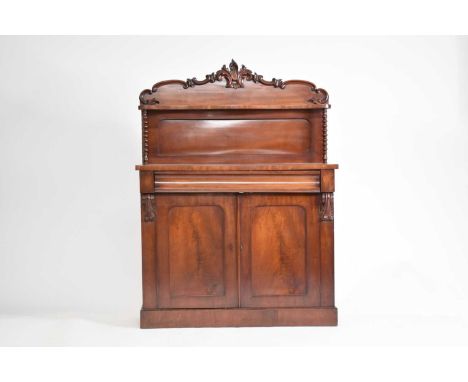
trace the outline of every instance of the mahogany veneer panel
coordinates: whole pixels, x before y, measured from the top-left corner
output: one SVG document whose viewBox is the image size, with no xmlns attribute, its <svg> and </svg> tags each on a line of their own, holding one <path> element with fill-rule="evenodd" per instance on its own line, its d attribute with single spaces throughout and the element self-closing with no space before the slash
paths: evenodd
<svg viewBox="0 0 468 382">
<path fill-rule="evenodd" d="M 241 276 L 241 306 L 248 307 L 299 307 L 318 306 L 320 302 L 320 264 L 319 260 L 320 246 L 318 216 L 318 201 L 317 196 L 307 195 L 274 195 L 254 194 L 243 197 L 240 204 Z"/>
<path fill-rule="evenodd" d="M 157 152 L 159 156 L 196 155 L 247 154 L 282 154 L 305 153 L 310 152 L 310 129 L 309 122 L 305 119 L 275 119 L 267 120 L 263 119 L 209 120 L 190 120 L 165 119 L 160 121 L 159 125 L 156 131 Z M 263 135 L 262 139 L 258 138 Z"/>
<path fill-rule="evenodd" d="M 306 269 L 307 246 L 305 209 L 300 206 L 294 205 L 276 205 L 256 206 L 252 212 L 250 232 L 250 254 L 251 264 L 250 268 L 252 297 L 271 296 L 293 296 L 306 294 Z"/>
<path fill-rule="evenodd" d="M 231 217 L 235 215 L 236 205 L 236 198 L 232 195 L 219 195 L 200 194 L 196 195 L 162 195 L 156 197 L 156 213 L 158 217 L 158 223 L 156 228 L 157 246 L 156 260 L 159 297 L 158 306 L 162 308 L 181 308 L 196 307 L 200 308 L 227 307 L 237 306 L 238 301 L 236 243 L 236 223 Z"/>
<path fill-rule="evenodd" d="M 320 176 L 313 174 L 288 174 L 290 173 L 270 174 L 206 174 L 202 175 L 176 174 L 156 174 L 154 177 L 154 192 L 198 192 L 202 191 L 207 192 L 294 192 L 320 192 Z"/>
<path fill-rule="evenodd" d="M 135 166 L 140 173 L 143 285 L 142 328 L 179 327 L 337 325 L 337 313 L 334 300 L 334 219 L 335 164 L 327 164 L 327 125 L 328 93 L 308 81 L 267 79 L 232 61 L 230 65 L 208 75 L 202 80 L 195 79 L 162 81 L 140 93 L 140 108 L 142 115 L 142 165 Z"/>
<path fill-rule="evenodd" d="M 148 126 L 147 137 L 147 163 L 155 163 L 163 161 L 171 163 L 184 162 L 195 162 L 232 163 L 284 162 L 292 161 L 319 162 L 323 156 L 323 136 L 322 132 L 323 110 L 304 111 L 300 110 L 277 110 L 273 111 L 257 110 L 253 111 L 237 110 L 221 110 L 209 111 L 191 110 L 186 112 L 178 111 L 145 111 L 144 115 Z"/>
<path fill-rule="evenodd" d="M 218 206 L 174 206 L 170 209 L 168 219 L 168 251 L 170 284 L 169 286 L 171 297 L 198 296 L 223 296 L 225 292 L 224 283 L 224 260 L 225 256 L 224 245 L 224 225 L 225 220 L 224 211 Z"/>
</svg>

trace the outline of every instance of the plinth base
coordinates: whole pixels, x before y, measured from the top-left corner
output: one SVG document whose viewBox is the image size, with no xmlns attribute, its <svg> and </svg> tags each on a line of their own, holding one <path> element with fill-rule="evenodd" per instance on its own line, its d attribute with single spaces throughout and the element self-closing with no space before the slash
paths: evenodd
<svg viewBox="0 0 468 382">
<path fill-rule="evenodd" d="M 337 326 L 337 309 L 333 307 L 329 308 L 240 308 L 218 309 L 169 309 L 141 310 L 140 321 L 141 328 L 168 328 L 191 327 L 252 327 L 289 326 Z"/>
</svg>

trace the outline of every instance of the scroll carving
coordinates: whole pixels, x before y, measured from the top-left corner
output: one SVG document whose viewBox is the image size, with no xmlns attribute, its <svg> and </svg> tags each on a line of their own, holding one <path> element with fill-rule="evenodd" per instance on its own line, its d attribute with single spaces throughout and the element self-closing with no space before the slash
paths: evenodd
<svg viewBox="0 0 468 382">
<path fill-rule="evenodd" d="M 334 219 L 334 194 L 332 193 L 322 193 L 321 195 L 320 216 L 320 221 L 333 221 Z"/>
<path fill-rule="evenodd" d="M 215 76 L 217 81 L 221 81 L 224 77 L 226 81 L 226 88 L 233 88 L 235 89 L 244 87 L 244 80 L 252 80 L 252 71 L 248 69 L 243 65 L 241 67 L 240 72 L 237 63 L 233 59 L 229 65 L 229 71 L 224 64 L 221 70 L 217 71 Z"/>
<path fill-rule="evenodd" d="M 307 101 L 316 104 L 327 104 L 329 99 L 328 93 L 323 89 L 319 88 L 317 88 L 315 86 L 311 87 L 312 97 Z"/>
<path fill-rule="evenodd" d="M 154 222 L 156 215 L 154 201 L 155 196 L 151 194 L 142 194 L 141 197 L 142 216 L 144 222 Z"/>
<path fill-rule="evenodd" d="M 215 73 L 207 74 L 204 80 L 199 80 L 194 77 L 185 81 L 179 80 L 169 80 L 156 83 L 151 89 L 146 89 L 141 92 L 139 97 L 141 105 L 154 105 L 160 102 L 155 98 L 155 94 L 161 86 L 171 85 L 180 85 L 185 89 L 225 80 L 226 84 L 226 88 L 238 89 L 244 87 L 245 81 L 249 81 L 266 86 L 271 86 L 275 88 L 284 89 L 289 85 L 298 84 L 309 86 L 312 96 L 306 101 L 316 104 L 328 104 L 328 94 L 324 89 L 318 88 L 312 83 L 308 81 L 296 80 L 283 81 L 283 80 L 274 78 L 269 81 L 264 79 L 263 76 L 256 73 L 242 65 L 240 69 L 237 63 L 233 60 L 230 61 L 229 68 L 225 65 Z"/>
</svg>

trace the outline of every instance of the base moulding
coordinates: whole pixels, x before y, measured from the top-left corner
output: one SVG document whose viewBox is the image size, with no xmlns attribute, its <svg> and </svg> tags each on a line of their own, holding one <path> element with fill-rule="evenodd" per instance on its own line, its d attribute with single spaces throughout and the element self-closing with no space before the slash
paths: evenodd
<svg viewBox="0 0 468 382">
<path fill-rule="evenodd" d="M 190 327 L 250 327 L 255 326 L 259 327 L 282 326 L 337 326 L 337 309 L 333 307 L 318 307 L 316 308 L 259 308 L 193 309 L 153 309 L 155 310 L 142 309 L 140 316 L 140 324 L 141 328 L 167 328 Z"/>
</svg>

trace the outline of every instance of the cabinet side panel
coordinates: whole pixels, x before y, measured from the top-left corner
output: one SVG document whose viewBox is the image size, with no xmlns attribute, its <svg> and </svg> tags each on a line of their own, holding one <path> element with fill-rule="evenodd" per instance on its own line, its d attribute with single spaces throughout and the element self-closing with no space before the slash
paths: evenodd
<svg viewBox="0 0 468 382">
<path fill-rule="evenodd" d="M 328 307 L 334 307 L 334 197 L 333 193 L 322 193 L 321 196 L 320 219 L 320 232 L 321 254 L 321 285 L 321 306 Z"/>
<path fill-rule="evenodd" d="M 155 213 L 154 194 L 141 194 L 141 216 L 142 250 L 142 271 L 143 293 L 143 308 L 148 309 L 157 308 L 157 293 L 156 270 L 156 238 Z"/>
<path fill-rule="evenodd" d="M 320 225 L 321 256 L 321 306 L 328 307 L 334 307 L 334 226 L 333 221 L 322 221 Z"/>
</svg>

